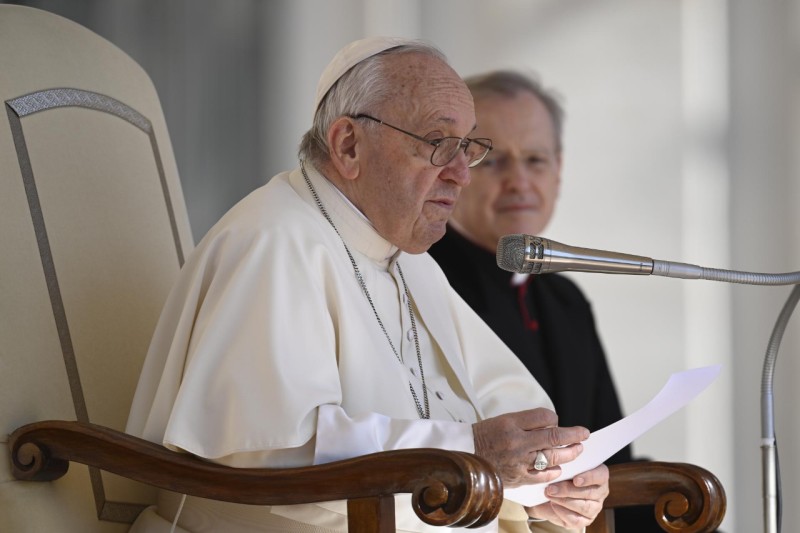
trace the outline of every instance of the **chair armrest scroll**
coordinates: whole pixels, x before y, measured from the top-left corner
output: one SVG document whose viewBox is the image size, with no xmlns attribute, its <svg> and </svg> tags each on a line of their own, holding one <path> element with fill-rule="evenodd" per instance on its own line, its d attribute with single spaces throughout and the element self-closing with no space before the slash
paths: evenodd
<svg viewBox="0 0 800 533">
<path fill-rule="evenodd" d="M 212 463 L 191 455 L 172 451 L 162 446 L 103 426 L 73 421 L 43 421 L 20 427 L 10 437 L 9 444 L 12 460 L 12 473 L 18 480 L 49 481 L 57 479 L 67 472 L 69 462 L 76 462 L 101 469 L 163 489 L 198 497 L 256 505 L 285 505 L 349 499 L 382 497 L 398 493 L 412 493 L 412 506 L 420 519 L 429 524 L 462 527 L 478 527 L 491 521 L 498 515 L 502 501 L 502 481 L 487 462 L 472 454 L 435 449 L 413 449 L 382 452 L 317 466 L 290 468 L 239 469 Z"/>
<path fill-rule="evenodd" d="M 684 463 L 652 462 L 643 461 L 614 465 L 610 466 L 610 493 L 604 504 L 604 508 L 612 508 L 639 505 L 655 505 L 655 520 L 665 531 L 691 533 L 698 533 L 714 531 L 718 528 L 724 517 L 726 509 L 726 496 L 723 486 L 712 473 L 698 466 Z"/>
</svg>

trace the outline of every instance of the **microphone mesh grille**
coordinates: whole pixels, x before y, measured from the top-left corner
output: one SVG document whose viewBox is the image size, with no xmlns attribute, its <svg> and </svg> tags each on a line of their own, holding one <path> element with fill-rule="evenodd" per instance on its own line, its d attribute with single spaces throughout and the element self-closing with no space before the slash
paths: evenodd
<svg viewBox="0 0 800 533">
<path fill-rule="evenodd" d="M 525 235 L 521 234 L 513 234 L 501 237 L 497 247 L 496 256 L 497 265 L 502 269 L 511 272 L 526 273 L 531 273 L 533 266 L 531 263 L 525 261 Z"/>
</svg>

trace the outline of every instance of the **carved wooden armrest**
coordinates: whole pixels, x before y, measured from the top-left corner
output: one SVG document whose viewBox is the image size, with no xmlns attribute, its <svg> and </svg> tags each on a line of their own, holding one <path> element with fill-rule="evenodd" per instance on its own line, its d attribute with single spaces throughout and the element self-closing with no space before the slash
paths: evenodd
<svg viewBox="0 0 800 533">
<path fill-rule="evenodd" d="M 665 532 L 702 533 L 715 531 L 723 520 L 726 509 L 726 496 L 723 486 L 712 473 L 694 464 L 641 461 L 610 466 L 610 493 L 604 504 L 605 509 L 642 505 L 653 505 L 656 521 Z M 606 533 L 613 520 L 602 515 L 587 529 L 587 533 Z"/>
<path fill-rule="evenodd" d="M 70 421 L 43 421 L 20 427 L 10 437 L 13 476 L 21 480 L 50 481 L 65 475 L 70 461 L 95 467 L 166 490 L 204 498 L 256 505 L 284 505 L 339 500 L 348 500 L 349 513 L 391 511 L 393 528 L 394 493 L 411 493 L 414 512 L 426 523 L 439 526 L 478 527 L 491 521 L 498 515 L 502 500 L 502 481 L 487 462 L 472 454 L 434 449 L 412 449 L 383 452 L 311 467 L 264 469 L 244 469 L 227 467 L 202 460 L 192 455 L 174 452 L 162 446 L 99 425 Z"/>
</svg>

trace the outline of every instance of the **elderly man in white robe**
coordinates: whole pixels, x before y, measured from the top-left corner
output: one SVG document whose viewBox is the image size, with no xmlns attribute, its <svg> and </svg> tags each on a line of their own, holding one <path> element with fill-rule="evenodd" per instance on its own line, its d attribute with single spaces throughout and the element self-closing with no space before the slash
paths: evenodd
<svg viewBox="0 0 800 533">
<path fill-rule="evenodd" d="M 313 126 L 301 142 L 299 168 L 279 174 L 235 206 L 210 230 L 191 255 L 165 305 L 140 378 L 127 428 L 131 434 L 219 463 L 237 467 L 281 467 L 307 465 L 390 449 L 429 447 L 473 452 L 494 464 L 506 487 L 553 481 L 560 473 L 559 465 L 577 458 L 589 433 L 584 427 L 559 428 L 548 397 L 515 356 L 451 289 L 441 269 L 425 252 L 442 234 L 460 191 L 469 181 L 469 168 L 486 156 L 492 141 L 468 137 L 476 126 L 471 93 L 437 49 L 422 42 L 391 38 L 371 38 L 351 43 L 336 55 L 319 80 Z M 167 531 L 174 520 L 178 531 L 296 531 L 324 533 L 346 531 L 346 504 L 339 502 L 293 506 L 254 507 L 164 494 L 158 506 L 142 513 L 131 531 Z M 557 531 L 583 529 L 600 511 L 608 490 L 608 470 L 602 465 L 571 480 L 550 484 L 547 503 L 528 508 L 505 504 L 500 518 L 482 531 Z M 441 530 L 421 523 L 403 496 L 397 496 L 397 531 L 422 532 Z"/>
</svg>

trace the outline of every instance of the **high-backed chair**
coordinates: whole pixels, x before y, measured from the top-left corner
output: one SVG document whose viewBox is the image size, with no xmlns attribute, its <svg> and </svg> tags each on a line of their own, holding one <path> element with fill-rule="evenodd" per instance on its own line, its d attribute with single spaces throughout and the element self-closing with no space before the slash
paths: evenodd
<svg viewBox="0 0 800 533">
<path fill-rule="evenodd" d="M 501 484 L 488 465 L 474 457 L 456 453 L 408 451 L 318 468 L 287 471 L 245 471 L 219 467 L 122 434 L 144 355 L 167 293 L 193 243 L 169 137 L 156 93 L 146 73 L 117 47 L 75 23 L 41 10 L 0 4 L 0 93 L 6 109 L 0 127 L 0 439 L 0 531 L 124 531 L 145 505 L 154 501 L 154 488 L 131 479 L 188 494 L 242 502 L 271 504 L 354 498 L 353 505 L 374 513 L 385 511 L 383 531 L 393 530 L 392 493 L 416 491 L 431 520 L 467 524 L 492 520 L 499 508 Z M 94 466 L 69 469 L 61 458 Z M 59 479 L 52 483 L 32 483 L 15 479 Z"/>
<path fill-rule="evenodd" d="M 460 526 L 481 525 L 497 517 L 502 496 L 502 481 L 486 462 L 472 454 L 426 449 L 387 452 L 315 467 L 288 469 L 232 469 L 207 462 L 122 433 L 137 380 L 164 299 L 193 243 L 169 138 L 157 95 L 146 73 L 118 48 L 74 22 L 40 10 L 0 4 L 0 94 L 6 113 L 0 124 L 0 413 L 0 531 L 122 532 L 155 497 L 156 488 L 202 497 L 249 504 L 276 505 L 347 499 L 351 532 L 394 532 L 394 493 L 409 492 L 418 515 L 429 524 Z M 611 505 L 616 494 L 637 496 L 635 503 L 656 503 L 666 484 L 690 494 L 685 503 L 667 505 L 670 513 L 700 529 L 669 529 L 675 531 L 707 531 L 718 525 L 724 514 L 724 493 L 710 482 L 714 476 L 689 466 L 660 484 L 638 479 L 639 487 L 628 493 L 618 482 L 641 474 L 613 473 Z M 592 527 L 606 528 L 605 518 Z M 70 461 L 89 466 L 69 468 Z M 650 472 L 670 466 L 651 465 Z"/>
</svg>

